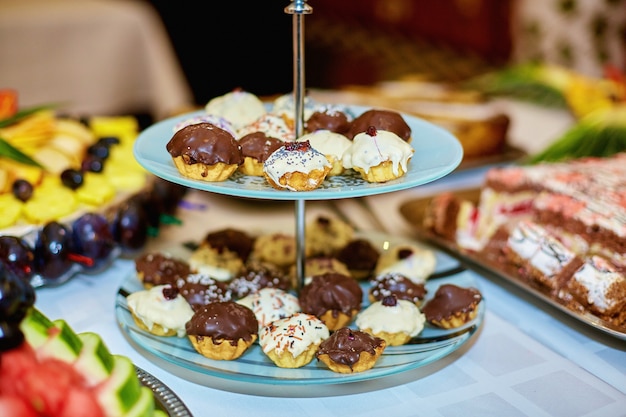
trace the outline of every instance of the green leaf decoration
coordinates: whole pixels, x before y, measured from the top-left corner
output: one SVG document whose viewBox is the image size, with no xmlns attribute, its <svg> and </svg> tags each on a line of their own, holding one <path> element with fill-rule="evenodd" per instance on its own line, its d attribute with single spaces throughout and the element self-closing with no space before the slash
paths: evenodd
<svg viewBox="0 0 626 417">
<path fill-rule="evenodd" d="M 40 168 L 45 169 L 43 166 L 29 156 L 14 147 L 5 140 L 0 137 L 0 157 L 6 157 L 13 160 L 27 165 L 36 166 Z"/>
<path fill-rule="evenodd" d="M 57 107 L 53 103 L 48 105 L 44 105 L 27 108 L 19 111 L 14 115 L 10 117 L 0 120 L 0 128 L 6 127 L 16 123 L 25 118 L 39 111 L 51 109 Z"/>
<path fill-rule="evenodd" d="M 592 113 L 582 119 L 562 136 L 541 152 L 531 156 L 522 163 L 529 164 L 534 164 L 542 162 L 556 162 L 585 157 L 606 157 L 626 151 L 626 105 L 609 109 L 602 109 Z"/>
</svg>

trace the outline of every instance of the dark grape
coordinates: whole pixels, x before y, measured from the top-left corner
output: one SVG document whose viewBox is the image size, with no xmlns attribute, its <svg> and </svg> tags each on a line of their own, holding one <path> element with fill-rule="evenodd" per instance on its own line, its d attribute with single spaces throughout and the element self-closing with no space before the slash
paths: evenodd
<svg viewBox="0 0 626 417">
<path fill-rule="evenodd" d="M 84 181 L 84 177 L 82 172 L 78 170 L 72 168 L 64 170 L 61 174 L 61 180 L 63 185 L 73 190 L 78 189 L 82 185 Z"/>
<path fill-rule="evenodd" d="M 0 236 L 0 262 L 16 275 L 25 281 L 29 281 L 34 272 L 34 262 L 35 256 L 33 250 L 23 239 L 13 236 Z"/>
<path fill-rule="evenodd" d="M 114 136 L 103 136 L 105 137 L 100 137 L 97 142 L 99 144 L 103 145 L 107 147 L 111 147 L 112 145 L 116 145 L 120 144 L 120 140 L 118 137 Z"/>
<path fill-rule="evenodd" d="M 93 155 L 86 155 L 81 164 L 81 170 L 84 172 L 92 172 L 99 173 L 103 171 L 104 165 L 104 161 L 103 159 Z"/>
<path fill-rule="evenodd" d="M 70 255 L 72 252 L 72 241 L 71 230 L 67 226 L 55 221 L 46 224 L 39 230 L 34 247 L 36 272 L 46 279 L 57 279 L 70 270 L 73 264 Z"/>
<path fill-rule="evenodd" d="M 76 253 L 89 259 L 91 263 L 82 263 L 87 267 L 94 267 L 100 265 L 102 261 L 107 260 L 116 245 L 109 223 L 104 215 L 96 213 L 86 213 L 74 221 L 71 228 L 72 230 L 73 246 Z"/>
<path fill-rule="evenodd" d="M 126 201 L 118 210 L 112 223 L 112 230 L 115 241 L 119 244 L 123 252 L 127 254 L 137 251 L 143 247 L 147 241 L 149 225 L 146 211 L 139 196 L 135 196 Z"/>
<path fill-rule="evenodd" d="M 24 179 L 18 179 L 13 182 L 12 189 L 13 195 L 18 199 L 24 202 L 28 201 L 32 196 L 34 188 L 32 184 L 28 181 Z"/>
<path fill-rule="evenodd" d="M 34 290 L 30 283 L 25 281 L 0 264 L 0 352 L 12 349 L 20 345 L 24 340 L 24 336 L 19 327 L 20 323 L 27 313 L 29 308 L 33 306 L 36 298 Z"/>
<path fill-rule="evenodd" d="M 188 190 L 187 187 L 156 177 L 151 188 L 150 193 L 152 201 L 158 202 L 161 212 L 167 214 L 173 214 L 176 210 L 180 202 Z"/>
<path fill-rule="evenodd" d="M 103 143 L 99 143 L 97 142 L 87 148 L 87 154 L 89 154 L 97 157 L 101 159 L 105 159 L 109 157 L 110 151 L 108 146 Z"/>
</svg>

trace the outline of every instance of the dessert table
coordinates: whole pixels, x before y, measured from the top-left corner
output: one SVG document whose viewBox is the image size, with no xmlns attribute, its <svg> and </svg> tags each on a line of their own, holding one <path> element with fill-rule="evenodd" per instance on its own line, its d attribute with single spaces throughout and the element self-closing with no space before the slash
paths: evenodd
<svg viewBox="0 0 626 417">
<path fill-rule="evenodd" d="M 626 409 L 626 341 L 605 334 L 577 321 L 502 281 L 473 272 L 486 302 L 486 312 L 482 326 L 476 334 L 458 350 L 431 364 L 374 381 L 366 381 L 337 387 L 336 395 L 315 396 L 316 386 L 311 386 L 311 394 L 303 398 L 285 397 L 277 384 L 274 396 L 258 396 L 232 389 L 221 389 L 191 382 L 170 373 L 149 360 L 126 339 L 117 323 L 114 312 L 115 300 L 120 285 L 134 270 L 133 259 L 117 259 L 106 271 L 96 275 L 79 275 L 62 286 L 37 289 L 36 306 L 52 319 L 63 318 L 78 332 L 93 331 L 101 335 L 112 352 L 129 356 L 136 365 L 155 376 L 176 393 L 194 416 L 218 415 L 239 416 L 378 416 L 382 415 L 443 417 L 466 416 L 533 416 L 580 417 L 623 416 Z M 262 201 L 189 190 L 177 214 L 182 223 L 163 226 L 157 238 L 151 239 L 145 250 L 166 249 L 178 243 L 200 240 L 208 231 L 230 226 L 252 231 L 262 229 L 294 233 L 295 217 L 293 202 Z M 330 201 L 307 201 L 306 218 L 322 214 L 346 217 L 360 230 L 375 230 L 412 237 L 411 227 L 403 222 L 398 211 L 399 205 L 408 198 L 479 184 L 486 167 L 455 172 L 432 183 L 409 190 L 357 199 Z M 563 127 L 567 124 L 567 116 L 563 114 Z M 527 142 L 528 147 L 542 144 Z M 554 125 L 552 133 L 561 127 Z"/>
</svg>

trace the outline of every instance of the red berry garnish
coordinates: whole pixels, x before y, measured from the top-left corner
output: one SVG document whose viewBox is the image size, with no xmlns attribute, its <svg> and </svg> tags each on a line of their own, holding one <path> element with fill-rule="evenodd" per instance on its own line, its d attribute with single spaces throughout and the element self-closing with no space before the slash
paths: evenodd
<svg viewBox="0 0 626 417">
<path fill-rule="evenodd" d="M 376 136 L 377 134 L 377 130 L 375 126 L 369 126 L 367 129 L 366 133 L 370 136 Z"/>
<path fill-rule="evenodd" d="M 171 285 L 167 285 L 162 290 L 164 298 L 167 300 L 172 300 L 176 298 L 179 293 L 179 292 L 178 288 Z"/>
<path fill-rule="evenodd" d="M 308 140 L 304 140 L 306 141 L 294 142 L 296 141 L 288 142 L 286 143 L 285 148 L 288 151 L 297 151 L 304 152 L 309 150 L 310 148 L 310 144 Z"/>
<path fill-rule="evenodd" d="M 391 294 L 391 295 L 386 296 L 382 299 L 381 303 L 385 306 L 392 307 L 397 305 L 397 298 L 395 294 Z"/>
</svg>

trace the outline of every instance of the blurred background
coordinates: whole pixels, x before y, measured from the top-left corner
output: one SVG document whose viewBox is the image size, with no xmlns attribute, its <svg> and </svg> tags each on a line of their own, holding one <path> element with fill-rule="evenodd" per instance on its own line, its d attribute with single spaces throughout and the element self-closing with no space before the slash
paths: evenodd
<svg viewBox="0 0 626 417">
<path fill-rule="evenodd" d="M 204 105 L 211 98 L 239 87 L 261 96 L 287 93 L 293 89 L 292 17 L 283 11 L 289 2 L 205 2 L 154 0 L 0 0 L 0 87 L 17 89 L 22 106 L 62 101 L 68 112 L 94 114 L 145 114 L 156 120 L 185 108 Z M 305 18 L 305 49 L 306 85 L 313 88 L 334 89 L 350 85 L 371 85 L 377 82 L 415 75 L 438 81 L 457 81 L 514 63 L 533 62 L 554 63 L 593 77 L 601 77 L 607 63 L 625 72 L 626 0 L 335 0 L 314 0 L 307 3 L 315 10 Z"/>
</svg>

